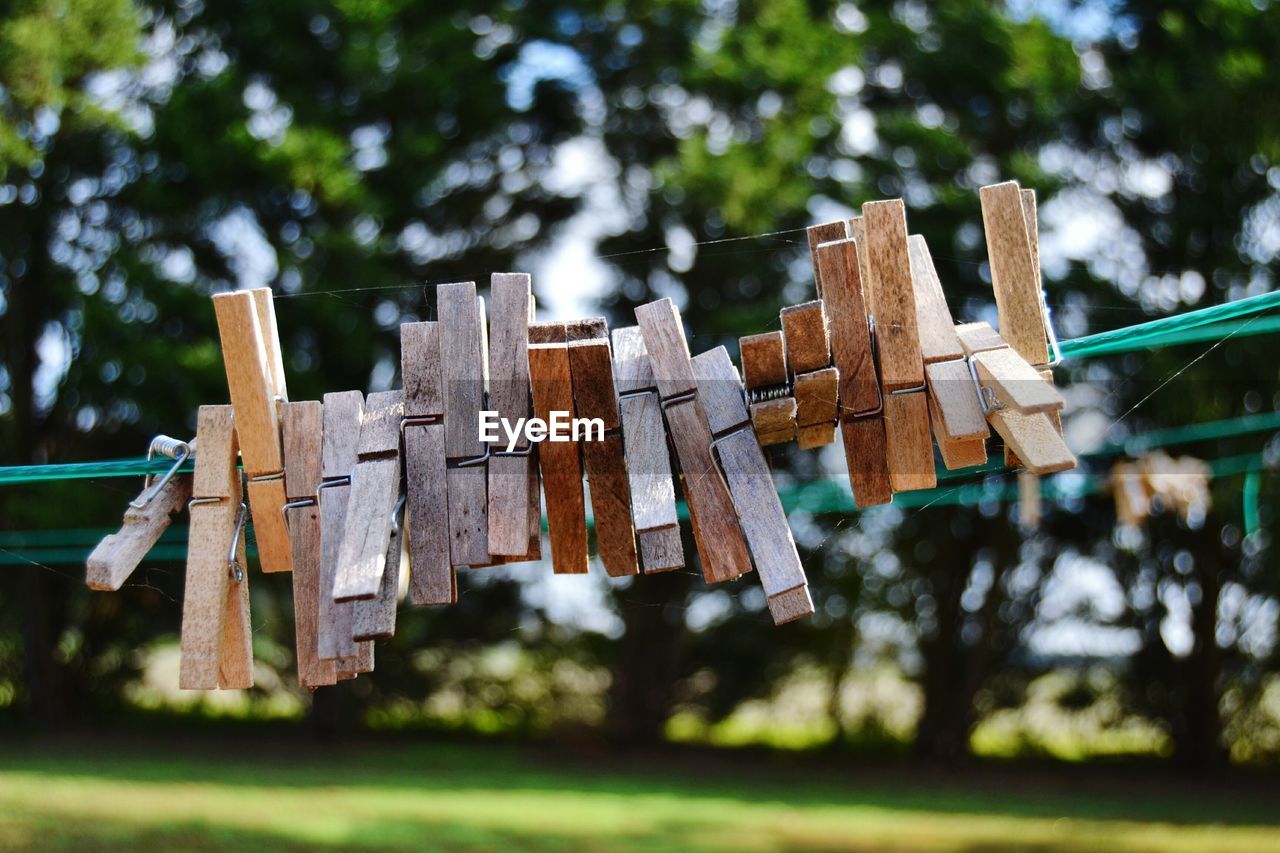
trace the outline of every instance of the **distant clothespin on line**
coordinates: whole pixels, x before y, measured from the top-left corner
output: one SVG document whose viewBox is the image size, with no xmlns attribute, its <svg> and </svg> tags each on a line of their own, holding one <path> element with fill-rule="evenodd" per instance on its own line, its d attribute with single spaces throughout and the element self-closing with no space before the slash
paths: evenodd
<svg viewBox="0 0 1280 853">
<path fill-rule="evenodd" d="M 195 441 L 186 442 L 159 434 L 149 443 L 148 461 L 158 455 L 172 459 L 173 463 L 161 476 L 146 476 L 141 494 L 128 504 L 120 531 L 104 538 L 95 546 L 86 563 L 86 586 L 101 591 L 118 591 L 169 526 L 174 516 L 184 509 L 191 495 L 191 475 L 178 473 L 195 452 Z"/>
<path fill-rule="evenodd" d="M 1120 461 L 1112 469 L 1110 478 L 1119 524 L 1138 528 L 1157 512 L 1165 510 L 1174 511 L 1186 525 L 1202 519 L 1211 507 L 1210 485 L 1212 474 L 1209 465 L 1204 461 L 1190 456 L 1174 457 L 1156 450 L 1135 461 Z"/>
</svg>

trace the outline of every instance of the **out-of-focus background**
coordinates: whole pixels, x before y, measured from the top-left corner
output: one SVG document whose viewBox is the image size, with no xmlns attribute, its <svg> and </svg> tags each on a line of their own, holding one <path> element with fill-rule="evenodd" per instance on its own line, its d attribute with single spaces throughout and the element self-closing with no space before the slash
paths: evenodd
<svg viewBox="0 0 1280 853">
<path fill-rule="evenodd" d="M 629 326 L 635 304 L 670 296 L 683 310 L 695 353 L 777 325 L 778 307 L 814 298 L 803 226 L 852 214 L 864 200 L 904 197 L 911 231 L 926 235 L 956 318 L 995 320 L 977 187 L 1009 178 L 1038 189 L 1044 278 L 1060 336 L 1077 337 L 1273 289 L 1280 242 L 1280 13 L 1268 0 L 843 2 L 811 0 L 502 3 L 12 0 L 0 20 L 0 464 L 136 457 L 156 432 L 191 435 L 197 405 L 227 401 L 209 294 L 264 284 L 275 289 L 291 399 L 398 386 L 398 323 L 433 316 L 431 284 L 530 270 L 542 318 L 600 315 Z M 1260 453 L 1252 475 L 1214 478 L 1211 508 L 1121 529 L 1108 494 L 1049 502 L 1039 532 L 1020 532 L 1015 507 L 999 501 L 833 513 L 801 506 L 791 513 L 818 614 L 774 629 L 756 581 L 707 588 L 697 570 L 628 580 L 552 576 L 546 564 L 463 573 L 456 607 L 401 611 L 396 638 L 378 645 L 376 672 L 312 696 L 296 687 L 289 577 L 253 575 L 252 599 L 257 688 L 243 693 L 193 694 L 176 690 L 182 554 L 157 552 L 119 594 L 87 592 L 77 560 L 118 519 L 141 482 L 107 478 L 0 488 L 0 842 L 6 846 L 732 847 L 1253 849 L 1280 846 L 1280 691 L 1274 479 L 1265 475 L 1280 445 L 1259 434 L 1177 448 L 1205 459 Z M 1265 334 L 1063 365 L 1068 440 L 1080 454 L 1151 430 L 1276 410 L 1279 343 Z M 840 447 L 801 453 L 791 445 L 771 452 L 780 487 L 824 481 L 847 491 Z"/>
</svg>

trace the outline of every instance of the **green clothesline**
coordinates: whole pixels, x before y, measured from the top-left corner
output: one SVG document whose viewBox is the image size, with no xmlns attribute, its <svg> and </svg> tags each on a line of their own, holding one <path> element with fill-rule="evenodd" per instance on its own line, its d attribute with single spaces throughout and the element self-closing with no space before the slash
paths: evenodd
<svg viewBox="0 0 1280 853">
<path fill-rule="evenodd" d="M 1278 291 L 1061 343 L 1063 356 L 1082 359 L 1238 336 L 1280 331 L 1280 316 L 1266 316 L 1280 307 Z M 1280 430 L 1280 411 L 1150 431 L 1106 444 L 1082 458 L 1100 458 L 1124 454 L 1136 455 L 1157 448 Z M 895 495 L 893 505 L 902 508 L 963 505 L 1017 499 L 1016 484 L 978 478 L 1012 471 L 998 458 L 984 465 L 955 471 L 938 470 L 940 484 L 962 479 L 973 481 Z M 33 562 L 44 564 L 83 562 L 92 546 L 111 530 L 101 529 L 0 532 L 0 565 Z M 135 476 L 162 472 L 172 465 L 171 460 L 138 458 L 93 462 L 0 467 L 0 486 L 61 480 Z M 844 514 L 858 512 L 844 482 L 822 481 L 779 491 L 785 509 Z M 1210 461 L 1215 477 L 1244 474 L 1245 519 L 1247 531 L 1258 529 L 1262 463 L 1260 453 Z M 1051 500 L 1096 494 L 1106 482 L 1103 475 L 1078 473 L 1068 476 L 1044 479 L 1041 492 Z M 185 556 L 185 528 L 172 528 L 149 554 L 152 560 L 181 559 Z M 688 516 L 682 501 L 679 507 L 682 519 Z M 190 471 L 193 463 L 189 462 L 181 470 Z"/>
</svg>

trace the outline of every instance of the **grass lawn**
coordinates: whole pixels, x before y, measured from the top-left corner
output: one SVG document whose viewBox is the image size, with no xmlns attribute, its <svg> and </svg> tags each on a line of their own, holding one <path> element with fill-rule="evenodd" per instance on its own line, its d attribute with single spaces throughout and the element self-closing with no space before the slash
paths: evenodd
<svg viewBox="0 0 1280 853">
<path fill-rule="evenodd" d="M 348 743 L 327 748 L 254 733 L 242 739 L 201 736 L 138 740 L 69 738 L 0 743 L 0 849 L 465 849 L 602 849 L 1109 850 L 1280 850 L 1280 785 L 1270 780 L 1212 782 L 1160 775 L 1156 769 L 983 767 L 950 773 L 859 766 L 842 757 L 840 768 L 820 757 L 680 752 L 622 758 L 582 749 L 412 741 Z"/>
</svg>

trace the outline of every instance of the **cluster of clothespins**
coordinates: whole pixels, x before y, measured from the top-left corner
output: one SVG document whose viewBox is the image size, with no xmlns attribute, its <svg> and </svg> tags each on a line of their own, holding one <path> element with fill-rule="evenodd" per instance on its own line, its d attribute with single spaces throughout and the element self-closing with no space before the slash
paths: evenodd
<svg viewBox="0 0 1280 853">
<path fill-rule="evenodd" d="M 1210 466 L 1202 460 L 1189 456 L 1173 457 L 1157 451 L 1135 460 L 1118 462 L 1113 466 L 1110 477 L 1117 518 L 1122 526 L 1141 527 L 1152 515 L 1164 510 L 1172 510 L 1186 522 L 1194 518 L 1203 518 L 1211 506 L 1210 482 L 1212 475 Z"/>
<path fill-rule="evenodd" d="M 761 446 L 797 439 L 803 449 L 831 443 L 839 429 L 857 505 L 887 504 L 895 491 L 932 488 L 936 482 L 932 433 L 948 469 L 984 463 L 990 426 L 1003 437 L 1010 460 L 1039 475 L 1075 466 L 1056 419 L 1064 401 L 1052 384 L 1054 338 L 1040 283 L 1034 193 L 1011 182 L 982 188 L 980 195 L 1001 333 L 984 323 L 954 324 L 924 239 L 909 235 L 902 200 L 867 203 L 860 217 L 808 229 L 819 300 L 782 310 L 782 331 L 741 339 L 742 379 L 724 346 L 691 357 L 678 309 L 667 299 L 636 308 L 637 326 L 608 330 L 603 319 L 536 323 L 529 275 L 493 274 L 487 309 L 473 282 L 437 286 L 435 320 L 401 326 L 402 391 L 329 393 L 322 401 L 288 402 L 271 291 L 262 289 L 213 296 L 232 405 L 200 407 L 195 441 L 158 440 L 153 448 L 178 460 L 129 507 L 121 532 L 105 538 L 89 559 L 87 581 L 94 589 L 119 589 L 177 511 L 190 506 L 190 533 L 181 641 L 181 687 L 198 689 L 242 687 L 252 684 L 244 526 L 248 507 L 264 572 L 292 571 L 300 682 L 312 688 L 372 670 L 372 641 L 394 633 L 398 588 L 417 606 L 456 602 L 456 570 L 541 559 L 542 491 L 554 572 L 587 572 L 586 472 L 599 559 L 611 577 L 668 571 L 685 566 L 672 471 L 673 452 L 704 576 L 712 584 L 758 571 L 773 619 L 780 624 L 814 612 L 804 571 Z M 561 412 L 603 422 L 600 440 L 486 444 L 477 427 L 482 409 L 509 421 Z M 175 473 L 194 452 L 194 474 Z"/>
</svg>

